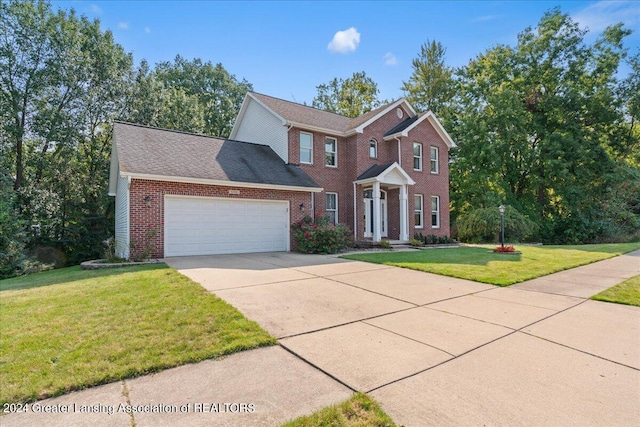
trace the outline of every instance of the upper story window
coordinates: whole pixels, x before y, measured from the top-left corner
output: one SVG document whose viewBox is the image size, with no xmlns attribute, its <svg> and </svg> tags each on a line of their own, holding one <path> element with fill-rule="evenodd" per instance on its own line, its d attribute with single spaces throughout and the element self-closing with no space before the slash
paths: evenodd
<svg viewBox="0 0 640 427">
<path fill-rule="evenodd" d="M 439 174 L 438 157 L 438 147 L 431 146 L 430 149 L 430 169 L 431 173 L 435 174 Z"/>
<path fill-rule="evenodd" d="M 325 137 L 325 165 L 331 167 L 337 167 L 337 142 L 336 138 L 329 137 Z"/>
<path fill-rule="evenodd" d="M 422 144 L 420 143 L 414 142 L 413 145 L 413 169 L 417 171 L 421 171 L 422 169 Z"/>
<path fill-rule="evenodd" d="M 325 213 L 328 217 L 330 222 L 334 224 L 338 223 L 338 193 L 326 192 L 326 200 Z"/>
<path fill-rule="evenodd" d="M 313 135 L 309 133 L 304 132 L 300 132 L 300 163 L 309 164 L 313 164 Z"/>
<path fill-rule="evenodd" d="M 369 142 L 369 157 L 372 158 L 377 158 L 378 156 L 378 143 L 376 139 L 371 139 Z"/>
</svg>

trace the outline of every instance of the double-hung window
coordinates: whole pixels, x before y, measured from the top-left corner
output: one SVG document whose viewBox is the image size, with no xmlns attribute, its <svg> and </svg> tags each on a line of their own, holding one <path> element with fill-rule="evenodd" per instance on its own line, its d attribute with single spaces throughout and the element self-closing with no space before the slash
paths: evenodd
<svg viewBox="0 0 640 427">
<path fill-rule="evenodd" d="M 313 135 L 309 133 L 304 132 L 300 132 L 300 163 L 307 164 L 313 164 Z"/>
<path fill-rule="evenodd" d="M 329 219 L 331 223 L 336 224 L 338 223 L 338 194 L 336 193 L 326 192 L 326 202 L 325 213 Z"/>
<path fill-rule="evenodd" d="M 414 219 L 416 228 L 424 228 L 423 202 L 423 195 L 419 194 L 414 194 Z"/>
<path fill-rule="evenodd" d="M 422 144 L 420 143 L 414 142 L 413 145 L 413 169 L 417 171 L 421 171 L 422 169 Z"/>
<path fill-rule="evenodd" d="M 329 137 L 325 137 L 325 165 L 331 167 L 337 167 L 337 142 L 336 138 Z"/>
<path fill-rule="evenodd" d="M 432 228 L 440 228 L 440 201 L 439 196 L 432 196 L 431 199 L 431 224 Z"/>
<path fill-rule="evenodd" d="M 438 147 L 431 146 L 430 149 L 430 170 L 432 174 L 438 174 L 439 172 L 438 159 Z"/>
</svg>

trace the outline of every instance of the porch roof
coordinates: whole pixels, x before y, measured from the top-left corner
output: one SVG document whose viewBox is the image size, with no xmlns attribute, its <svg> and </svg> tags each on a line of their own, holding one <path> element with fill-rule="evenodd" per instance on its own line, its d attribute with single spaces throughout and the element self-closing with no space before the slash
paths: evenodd
<svg viewBox="0 0 640 427">
<path fill-rule="evenodd" d="M 383 184 L 395 186 L 404 185 L 414 185 L 415 181 L 407 174 L 397 162 L 381 165 L 373 165 L 357 177 L 355 184 L 365 184 L 377 182 Z"/>
</svg>

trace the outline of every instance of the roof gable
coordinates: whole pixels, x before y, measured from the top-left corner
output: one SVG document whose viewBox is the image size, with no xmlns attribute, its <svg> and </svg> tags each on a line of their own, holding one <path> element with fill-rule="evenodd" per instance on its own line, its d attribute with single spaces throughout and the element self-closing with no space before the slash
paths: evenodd
<svg viewBox="0 0 640 427">
<path fill-rule="evenodd" d="M 371 183 L 377 181 L 385 184 L 398 185 L 402 185 L 406 184 L 410 185 L 414 185 L 415 181 L 407 174 L 397 162 L 384 165 L 373 165 L 359 176 L 356 179 L 355 183 L 362 184 Z"/>
<path fill-rule="evenodd" d="M 402 122 L 385 134 L 384 140 L 390 140 L 399 137 L 407 137 L 409 132 L 425 120 L 428 120 L 438 134 L 449 148 L 455 147 L 456 145 L 452 139 L 436 117 L 433 112 L 429 111 L 428 112 L 422 113 L 416 119 L 412 121 L 408 119 Z"/>
<path fill-rule="evenodd" d="M 416 112 L 407 101 L 403 98 L 385 105 L 355 118 L 351 118 L 338 114 L 325 111 L 312 107 L 253 92 L 248 92 L 236 120 L 230 137 L 234 138 L 237 134 L 241 122 L 250 102 L 256 102 L 280 120 L 284 126 L 294 126 L 314 131 L 318 131 L 338 136 L 347 136 L 357 133 L 362 133 L 366 127 L 395 108 L 402 106 L 409 112 L 410 116 L 416 116 Z"/>
</svg>

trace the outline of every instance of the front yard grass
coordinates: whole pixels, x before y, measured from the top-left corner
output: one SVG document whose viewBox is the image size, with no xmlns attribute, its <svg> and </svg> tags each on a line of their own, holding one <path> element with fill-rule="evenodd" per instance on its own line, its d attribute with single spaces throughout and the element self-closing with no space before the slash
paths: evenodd
<svg viewBox="0 0 640 427">
<path fill-rule="evenodd" d="M 516 249 L 523 253 L 516 255 L 498 254 L 491 251 L 492 247 L 467 247 L 434 249 L 400 252 L 383 252 L 345 255 L 344 258 L 401 267 L 501 286 L 507 286 L 527 280 L 623 254 L 640 248 L 640 242 L 633 243 L 562 246 L 536 246 L 516 245 Z"/>
<path fill-rule="evenodd" d="M 320 426 L 343 427 L 363 427 L 367 426 L 386 427 L 395 427 L 396 425 L 374 400 L 364 394 L 358 393 L 348 400 L 340 404 L 327 407 L 316 412 L 308 416 L 301 417 L 284 424 L 280 427 L 315 427 Z"/>
<path fill-rule="evenodd" d="M 248 349 L 274 344 L 275 340 L 254 322 L 248 320 L 237 310 L 189 279 L 163 264 L 106 270 L 84 271 L 74 267 L 0 281 L 0 404 L 7 402 L 23 402 L 54 396 L 75 390 L 154 372 L 183 364 L 209 359 Z"/>
<path fill-rule="evenodd" d="M 640 275 L 637 275 L 619 284 L 597 294 L 591 297 L 591 299 L 596 300 L 621 304 L 637 306 L 640 306 Z"/>
</svg>

